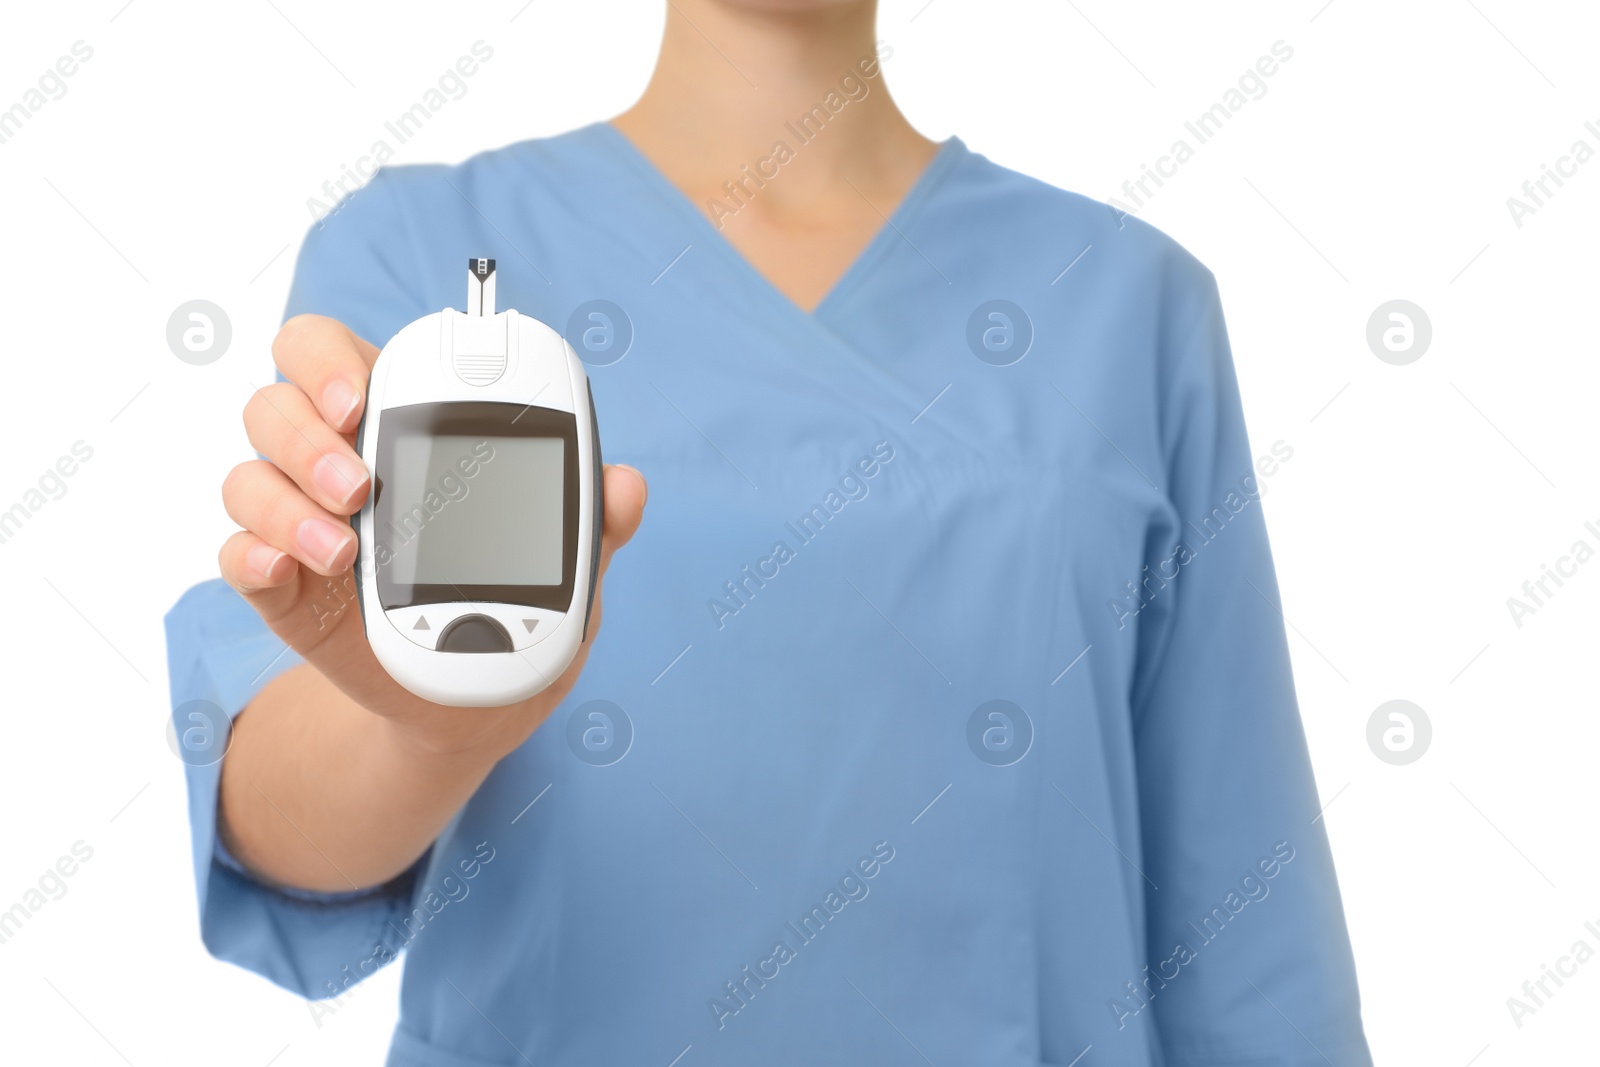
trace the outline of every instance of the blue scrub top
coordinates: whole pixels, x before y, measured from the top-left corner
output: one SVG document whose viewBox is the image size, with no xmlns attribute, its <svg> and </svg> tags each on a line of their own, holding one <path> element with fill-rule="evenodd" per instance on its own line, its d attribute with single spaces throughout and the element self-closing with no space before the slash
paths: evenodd
<svg viewBox="0 0 1600 1067">
<path fill-rule="evenodd" d="M 1174 241 L 1137 219 L 997 166 L 952 138 L 821 306 L 808 315 L 783 296 L 615 128 L 603 123 L 443 165 L 388 167 L 308 234 L 286 310 L 331 315 L 380 346 L 411 320 L 464 301 L 464 260 L 496 257 L 500 302 L 562 329 L 589 364 L 605 458 L 642 469 L 652 488 L 643 524 L 605 579 L 605 622 L 577 687 L 543 727 L 501 763 L 413 871 L 376 891 L 326 896 L 268 888 L 216 851 L 217 766 L 188 768 L 202 938 L 211 951 L 307 998 L 331 997 L 404 952 L 403 1000 L 389 1065 L 821 1064 L 1345 1067 L 1368 1064 L 1348 936 L 1299 718 L 1259 490 L 1288 447 L 1249 447 L 1214 276 Z M 268 680 L 299 661 L 228 587 L 215 580 L 190 589 L 167 617 L 174 705 L 205 699 L 236 715 Z"/>
</svg>

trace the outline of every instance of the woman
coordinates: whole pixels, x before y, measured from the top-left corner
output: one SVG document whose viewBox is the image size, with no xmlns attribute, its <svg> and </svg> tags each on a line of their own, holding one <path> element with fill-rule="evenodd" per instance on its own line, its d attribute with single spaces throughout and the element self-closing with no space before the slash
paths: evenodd
<svg viewBox="0 0 1600 1067">
<path fill-rule="evenodd" d="M 1367 1064 L 1350 951 L 1296 707 L 1272 567 L 1216 286 L 1206 268 L 1150 226 L 915 133 L 886 92 L 870 1 L 673 0 L 656 74 L 638 104 L 614 120 L 445 165 L 387 168 L 306 238 L 274 357 L 284 380 L 251 398 L 244 419 L 260 458 L 231 472 L 223 499 L 242 529 L 221 548 L 222 577 L 188 593 L 168 618 L 175 705 L 237 716 L 225 760 L 189 771 L 202 933 L 209 949 L 335 1011 L 353 983 L 404 952 L 409 956 L 390 1065 L 868 1063 L 1123 1065 Z M 606 469 L 604 623 L 558 685 L 521 705 L 493 710 L 440 708 L 407 694 L 376 664 L 350 603 L 351 515 L 371 489 L 351 445 L 377 348 L 412 319 L 460 302 L 460 261 L 472 254 L 498 257 L 501 303 L 565 329 L 589 363 L 606 455 L 631 463 Z"/>
</svg>

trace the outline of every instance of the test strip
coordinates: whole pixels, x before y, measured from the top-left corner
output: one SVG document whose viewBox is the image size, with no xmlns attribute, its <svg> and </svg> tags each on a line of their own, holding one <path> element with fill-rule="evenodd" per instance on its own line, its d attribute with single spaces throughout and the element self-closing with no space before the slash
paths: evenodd
<svg viewBox="0 0 1600 1067">
<path fill-rule="evenodd" d="M 495 260 L 488 258 L 471 258 L 468 267 L 468 297 L 466 315 L 492 317 L 495 313 L 496 293 Z"/>
</svg>

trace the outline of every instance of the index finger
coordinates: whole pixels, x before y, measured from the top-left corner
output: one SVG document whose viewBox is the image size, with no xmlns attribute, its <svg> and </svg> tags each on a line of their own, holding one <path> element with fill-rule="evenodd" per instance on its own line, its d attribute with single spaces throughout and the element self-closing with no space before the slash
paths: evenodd
<svg viewBox="0 0 1600 1067">
<path fill-rule="evenodd" d="M 370 369 L 378 357 L 379 349 L 336 320 L 324 316 L 305 314 L 290 318 L 280 329 L 272 345 L 273 358 L 280 372 L 310 397 L 325 421 L 335 430 L 342 433 L 353 432 L 361 415 Z"/>
</svg>

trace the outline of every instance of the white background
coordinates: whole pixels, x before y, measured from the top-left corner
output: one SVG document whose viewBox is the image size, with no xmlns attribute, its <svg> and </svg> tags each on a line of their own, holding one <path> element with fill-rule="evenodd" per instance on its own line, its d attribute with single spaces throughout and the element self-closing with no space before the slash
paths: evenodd
<svg viewBox="0 0 1600 1067">
<path fill-rule="evenodd" d="M 1592 783 L 1600 746 L 1593 661 L 1600 560 L 1585 566 L 1518 629 L 1505 602 L 1600 521 L 1593 471 L 1600 159 L 1588 164 L 1518 229 L 1505 201 L 1600 122 L 1600 15 L 1591 4 L 1480 0 L 1074 3 L 887 0 L 881 19 L 889 84 L 914 123 L 935 139 L 954 133 L 997 162 L 1103 200 L 1150 163 L 1279 39 L 1294 57 L 1140 212 L 1204 259 L 1220 278 L 1256 453 L 1280 437 L 1295 449 L 1265 493 L 1299 689 L 1358 961 L 1367 1027 L 1378 1063 L 1456 1066 L 1593 1062 L 1600 959 L 1586 965 L 1518 1029 L 1505 1001 L 1600 923 Z M 658 0 L 522 3 L 100 0 L 7 6 L 0 42 L 0 107 L 10 106 L 78 39 L 95 55 L 0 152 L 5 234 L 0 276 L 8 323 L 0 511 L 14 503 L 79 439 L 94 455 L 0 552 L 0 636 L 7 686 L 0 764 L 0 911 L 11 906 L 79 839 L 95 854 L 0 952 L 0 1058 L 10 1062 L 297 1065 L 379 1062 L 394 1018 L 398 968 L 389 969 L 318 1026 L 304 1003 L 204 954 L 197 935 L 181 766 L 164 741 L 167 696 L 161 615 L 186 586 L 214 574 L 214 551 L 230 530 L 217 494 L 226 469 L 248 454 L 238 415 L 252 387 L 271 378 L 268 352 L 313 197 L 480 38 L 495 55 L 396 161 L 445 160 L 610 116 L 632 102 L 648 75 L 664 17 Z M 233 349 L 210 367 L 180 363 L 164 341 L 169 313 L 194 297 L 219 303 L 233 320 Z M 1434 725 L 1431 749 L 1411 766 L 1388 766 L 1367 748 L 1366 720 L 1382 701 L 1416 701 Z M 1364 341 L 1369 314 L 1395 297 L 1417 302 L 1433 321 L 1432 347 L 1407 367 L 1380 362 Z"/>
</svg>

